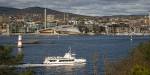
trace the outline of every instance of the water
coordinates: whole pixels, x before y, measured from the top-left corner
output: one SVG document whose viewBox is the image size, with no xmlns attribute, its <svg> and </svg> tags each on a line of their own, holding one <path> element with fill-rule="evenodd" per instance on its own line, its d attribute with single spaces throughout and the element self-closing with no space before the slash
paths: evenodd
<svg viewBox="0 0 150 75">
<path fill-rule="evenodd" d="M 37 63 L 41 63 L 43 62 L 45 57 L 48 56 L 63 56 L 66 51 L 67 53 L 69 45 L 72 49 L 72 51 L 76 53 L 77 55 L 77 57 L 81 57 L 86 58 L 88 62 L 87 63 L 86 65 L 74 66 L 68 66 L 50 67 L 39 67 L 33 68 L 35 71 L 37 75 L 91 75 L 93 74 L 93 70 L 95 70 L 93 67 L 94 64 L 93 64 L 95 60 L 98 60 L 98 63 L 96 63 L 98 73 L 103 75 L 105 70 L 104 59 L 105 61 L 106 57 L 108 62 L 117 61 L 128 56 L 132 50 L 131 49 L 135 47 L 139 44 L 143 42 L 148 41 L 150 38 L 150 36 L 133 36 L 133 40 L 131 41 L 129 36 L 104 36 L 100 35 L 90 36 L 83 35 L 77 36 L 69 35 L 71 36 L 57 36 L 39 35 L 24 35 L 23 38 L 24 41 L 35 40 L 37 40 L 41 43 L 37 44 L 24 44 L 24 48 L 22 50 L 25 56 L 24 57 L 24 63 L 30 63 L 34 64 Z M 16 44 L 18 36 L 0 36 L 0 44 L 8 44 L 13 46 L 14 53 L 17 53 L 18 51 Z M 94 59 L 93 60 L 94 57 L 98 57 Z"/>
</svg>

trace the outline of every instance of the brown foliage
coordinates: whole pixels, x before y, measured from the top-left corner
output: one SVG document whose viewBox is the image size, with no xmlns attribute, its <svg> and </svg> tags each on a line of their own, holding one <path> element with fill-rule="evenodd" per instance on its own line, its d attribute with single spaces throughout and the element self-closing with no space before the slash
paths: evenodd
<svg viewBox="0 0 150 75">
<path fill-rule="evenodd" d="M 141 75 L 141 74 L 145 75 L 149 75 L 150 73 L 150 42 L 145 42 L 147 43 L 143 43 L 139 45 L 139 46 L 134 49 L 133 50 L 133 51 L 130 56 L 127 57 L 129 58 L 126 58 L 117 63 L 116 63 L 109 65 L 110 70 L 108 72 L 110 73 L 105 75 Z"/>
</svg>

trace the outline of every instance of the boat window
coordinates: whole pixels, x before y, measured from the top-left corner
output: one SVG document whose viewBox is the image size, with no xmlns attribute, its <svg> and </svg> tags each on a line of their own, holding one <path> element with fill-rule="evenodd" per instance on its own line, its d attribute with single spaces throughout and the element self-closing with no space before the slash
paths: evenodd
<svg viewBox="0 0 150 75">
<path fill-rule="evenodd" d="M 55 62 L 57 60 L 48 60 L 51 62 Z"/>
<path fill-rule="evenodd" d="M 59 60 L 59 62 L 70 62 L 75 60 Z"/>
</svg>

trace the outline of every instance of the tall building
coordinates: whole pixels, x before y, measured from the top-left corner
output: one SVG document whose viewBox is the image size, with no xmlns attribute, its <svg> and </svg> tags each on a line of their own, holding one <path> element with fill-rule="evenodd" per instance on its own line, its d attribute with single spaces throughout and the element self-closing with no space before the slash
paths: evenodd
<svg viewBox="0 0 150 75">
<path fill-rule="evenodd" d="M 3 22 L 3 16 L 0 16 L 0 23 Z"/>
<path fill-rule="evenodd" d="M 150 14 L 149 12 L 148 21 L 149 26 L 150 24 Z"/>
<path fill-rule="evenodd" d="M 3 18 L 4 17 L 0 16 L 0 33 L 2 29 L 2 24 Z"/>
<path fill-rule="evenodd" d="M 9 22 L 9 16 L 4 15 L 0 15 L 0 23 L 5 23 Z"/>
</svg>

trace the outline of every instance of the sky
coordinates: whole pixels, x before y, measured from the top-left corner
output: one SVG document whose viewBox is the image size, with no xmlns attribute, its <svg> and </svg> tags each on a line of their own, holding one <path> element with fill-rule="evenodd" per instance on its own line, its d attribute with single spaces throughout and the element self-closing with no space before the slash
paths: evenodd
<svg viewBox="0 0 150 75">
<path fill-rule="evenodd" d="M 0 6 L 12 7 L 16 8 L 20 8 L 35 7 L 44 7 L 60 11 L 68 12 L 77 14 L 93 16 L 103 16 L 120 15 L 127 15 L 148 14 L 150 10 L 150 0 L 0 0 Z"/>
</svg>

